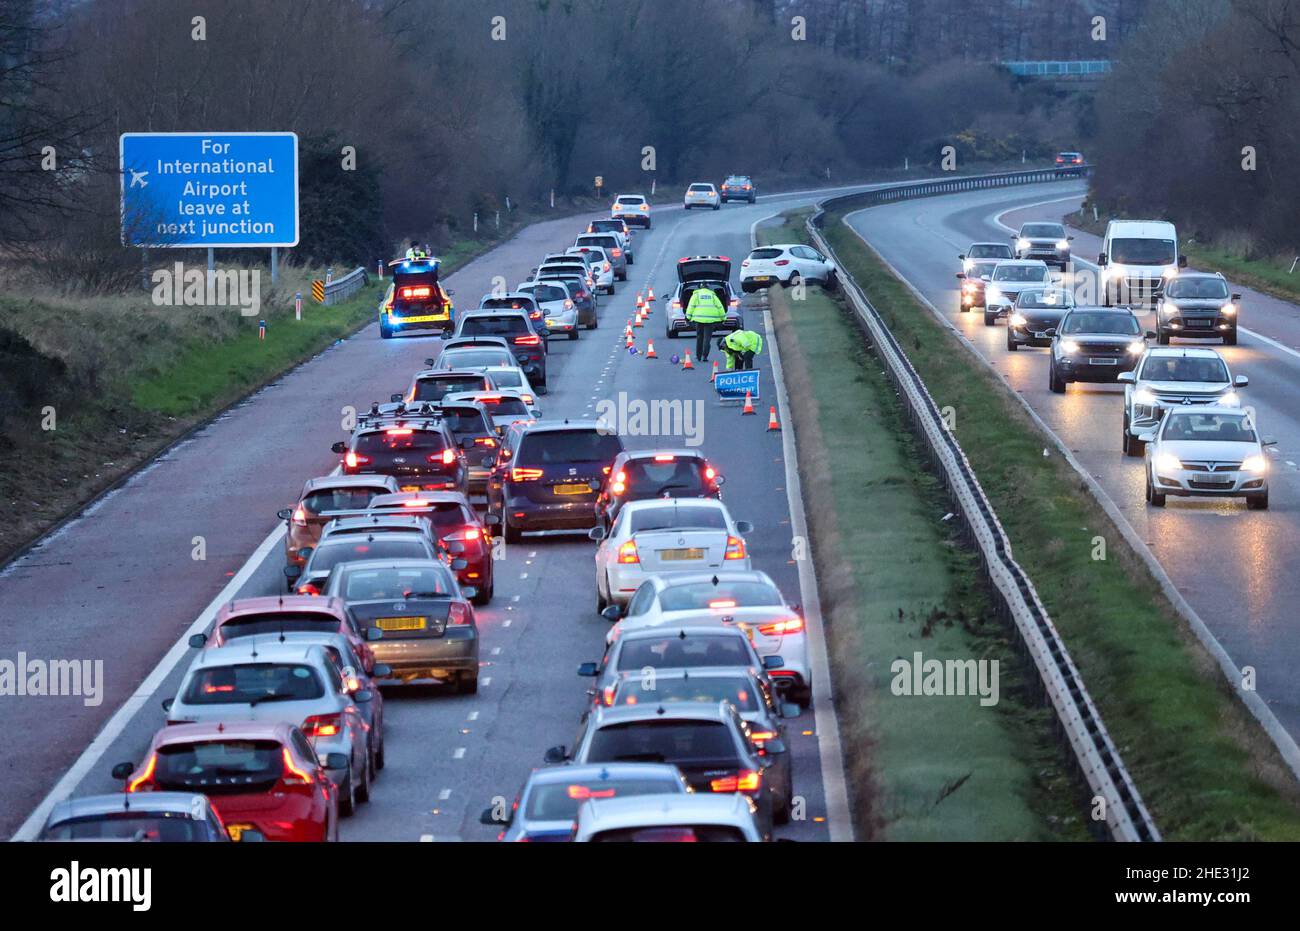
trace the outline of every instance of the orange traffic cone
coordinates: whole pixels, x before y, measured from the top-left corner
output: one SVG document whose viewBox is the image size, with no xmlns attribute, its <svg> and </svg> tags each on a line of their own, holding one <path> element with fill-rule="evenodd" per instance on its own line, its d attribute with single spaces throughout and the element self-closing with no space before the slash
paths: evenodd
<svg viewBox="0 0 1300 931">
<path fill-rule="evenodd" d="M 718 365 L 717 361 L 714 361 L 712 367 L 710 379 L 710 383 L 715 383 L 718 371 Z"/>
<path fill-rule="evenodd" d="M 781 429 L 777 417 L 776 408 L 775 406 L 770 406 L 769 421 L 767 428 L 767 432 L 780 431 Z"/>
<path fill-rule="evenodd" d="M 653 340 L 648 340 L 648 348 L 646 354 L 646 359 L 652 359 L 657 358 L 654 348 L 653 344 Z"/>
<path fill-rule="evenodd" d="M 686 351 L 684 357 L 684 361 L 682 365 L 682 370 L 693 370 L 694 367 L 692 361 L 689 351 Z"/>
<path fill-rule="evenodd" d="M 643 322 L 641 314 L 638 312 L 634 319 L 634 326 L 638 328 L 643 327 Z"/>
<path fill-rule="evenodd" d="M 745 397 L 744 406 L 742 410 L 742 415 L 754 415 L 755 411 L 752 402 L 751 393 L 747 389 Z"/>
<path fill-rule="evenodd" d="M 642 293 L 638 291 L 636 297 L 635 306 L 639 309 L 643 307 L 645 302 L 644 301 Z"/>
<path fill-rule="evenodd" d="M 653 287 L 649 287 L 646 299 L 646 303 L 651 303 L 655 301 L 654 291 L 653 293 Z"/>
<path fill-rule="evenodd" d="M 625 347 L 630 348 L 634 346 L 634 340 L 633 336 L 629 333 L 626 338 Z"/>
</svg>

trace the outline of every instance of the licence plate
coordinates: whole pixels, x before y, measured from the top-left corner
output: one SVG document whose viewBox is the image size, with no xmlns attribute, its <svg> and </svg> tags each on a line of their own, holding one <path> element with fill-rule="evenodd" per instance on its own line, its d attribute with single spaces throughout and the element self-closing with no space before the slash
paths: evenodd
<svg viewBox="0 0 1300 931">
<path fill-rule="evenodd" d="M 254 830 L 254 825 L 246 823 L 230 823 L 225 826 L 232 842 L 241 842 L 242 834 L 246 831 Z"/>
<path fill-rule="evenodd" d="M 400 485 L 399 490 L 403 492 L 417 492 L 421 490 L 419 485 Z"/>
<path fill-rule="evenodd" d="M 1047 338 L 1046 333 L 1042 331 L 1034 331 L 1034 337 L 1038 339 L 1043 339 Z"/>
<path fill-rule="evenodd" d="M 1211 321 L 1207 319 L 1189 319 L 1186 324 L 1190 328 L 1206 328 L 1211 326 Z"/>
<path fill-rule="evenodd" d="M 1116 365 L 1118 360 L 1111 358 L 1098 358 L 1094 357 L 1089 359 L 1089 364 L 1094 365 Z"/>
<path fill-rule="evenodd" d="M 448 319 L 447 315 L 442 314 L 436 315 L 428 315 L 401 317 L 398 322 L 405 323 L 444 321 Z"/>
<path fill-rule="evenodd" d="M 662 560 L 671 561 L 700 560 L 704 558 L 706 551 L 702 548 L 675 548 L 677 549 L 658 550 L 657 553 Z"/>
<path fill-rule="evenodd" d="M 375 624 L 379 629 L 387 631 L 410 630 L 425 630 L 427 617 L 423 616 L 404 616 L 402 617 L 382 617 L 376 619 Z"/>
<path fill-rule="evenodd" d="M 556 326 L 559 325 L 559 321 L 551 318 L 546 318 L 545 322 L 548 327 Z"/>
<path fill-rule="evenodd" d="M 558 495 L 578 495 L 590 493 L 592 488 L 587 484 L 562 484 L 553 486 L 554 493 Z"/>
<path fill-rule="evenodd" d="M 765 276 L 754 276 L 753 281 L 766 281 L 770 280 L 770 276 L 763 275 Z"/>
</svg>

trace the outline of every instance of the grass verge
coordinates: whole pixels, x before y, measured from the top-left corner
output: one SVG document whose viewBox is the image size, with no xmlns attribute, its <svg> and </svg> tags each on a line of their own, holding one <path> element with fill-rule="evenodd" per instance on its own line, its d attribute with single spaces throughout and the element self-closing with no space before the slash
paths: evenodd
<svg viewBox="0 0 1300 931">
<path fill-rule="evenodd" d="M 804 300 L 793 303 L 785 293 L 769 292 L 798 441 L 810 522 L 858 837 L 885 840 L 1038 840 L 1087 838 L 1080 810 L 1081 787 L 1073 782 L 1051 733 L 1049 716 L 1027 689 L 1031 672 L 995 615 L 980 583 L 975 556 L 954 538 L 937 478 L 916 466 L 924 458 L 904 424 L 898 399 L 872 356 L 862 351 L 862 338 L 847 309 L 819 289 L 809 287 Z M 977 696 L 899 696 L 891 692 L 891 662 L 919 653 L 926 659 L 997 661 L 999 693 L 995 705 L 983 706 Z M 766 241 L 788 241 L 799 232 L 788 227 L 759 229 Z"/>
<path fill-rule="evenodd" d="M 1134 780 L 1167 840 L 1300 839 L 1300 792 L 1267 737 L 1226 686 L 1216 666 L 1164 598 L 1155 581 L 1087 491 L 1081 479 L 1058 455 L 1043 456 L 1048 443 L 1003 383 L 954 338 L 860 239 L 833 214 L 826 216 L 826 234 L 848 273 L 862 287 L 908 354 L 938 404 L 955 408 L 955 433 L 1073 657 Z M 1100 539 L 1104 558 L 1096 558 Z"/>
</svg>

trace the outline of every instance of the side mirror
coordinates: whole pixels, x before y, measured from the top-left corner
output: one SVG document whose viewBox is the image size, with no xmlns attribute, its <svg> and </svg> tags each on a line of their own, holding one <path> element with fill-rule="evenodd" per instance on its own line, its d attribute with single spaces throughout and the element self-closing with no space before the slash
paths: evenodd
<svg viewBox="0 0 1300 931">
<path fill-rule="evenodd" d="M 1155 442 L 1156 438 L 1156 434 L 1152 432 L 1140 434 L 1138 438 L 1141 442 L 1149 444 Z"/>
<path fill-rule="evenodd" d="M 378 679 L 390 678 L 392 674 L 392 669 L 388 664 L 382 663 L 376 663 L 371 670 L 372 677 Z"/>
<path fill-rule="evenodd" d="M 597 526 L 590 529 L 588 535 L 589 539 L 599 542 L 605 539 L 607 534 L 605 528 L 602 526 Z"/>
<path fill-rule="evenodd" d="M 331 451 L 337 454 L 342 454 L 346 453 L 347 447 L 345 443 L 340 441 L 341 442 L 335 442 L 331 447 Z"/>
<path fill-rule="evenodd" d="M 202 649 L 206 644 L 208 638 L 206 634 L 202 633 L 197 633 L 190 636 L 188 640 L 188 643 L 191 648 Z"/>
<path fill-rule="evenodd" d="M 1230 297 L 1232 301 L 1236 302 L 1241 300 L 1241 293 L 1232 293 Z"/>
<path fill-rule="evenodd" d="M 486 513 L 482 519 L 484 524 L 490 526 L 496 526 L 501 523 L 501 519 L 499 515 L 493 512 Z"/>
<path fill-rule="evenodd" d="M 739 520 L 735 522 L 737 531 L 742 535 L 746 535 L 752 533 L 754 529 L 752 522 L 745 520 Z"/>
<path fill-rule="evenodd" d="M 1265 438 L 1261 444 L 1264 447 L 1272 447 L 1277 445 L 1278 441 L 1274 438 Z"/>
<path fill-rule="evenodd" d="M 726 481 L 726 475 L 716 475 L 714 479 L 715 485 L 720 486 L 724 485 Z"/>
<path fill-rule="evenodd" d="M 264 834 L 255 828 L 244 828 L 239 833 L 239 843 L 267 842 Z"/>
<path fill-rule="evenodd" d="M 423 361 L 426 367 L 432 367 L 435 363 L 435 358 L 427 358 Z"/>
<path fill-rule="evenodd" d="M 451 339 L 452 334 L 449 330 L 443 329 L 445 330 L 440 331 L 439 336 L 440 339 L 445 341 Z"/>
<path fill-rule="evenodd" d="M 567 760 L 567 749 L 563 744 L 546 749 L 544 756 L 544 762 L 552 764 L 562 763 Z"/>
<path fill-rule="evenodd" d="M 346 754 L 335 752 L 331 752 L 326 754 L 322 762 L 324 767 L 331 770 L 343 770 L 348 768 L 350 764 L 350 760 Z"/>
<path fill-rule="evenodd" d="M 366 689 L 361 689 L 351 694 L 351 700 L 357 703 L 362 704 L 371 702 L 374 696 L 373 691 Z"/>
<path fill-rule="evenodd" d="M 1177 265 L 1179 269 L 1188 267 L 1187 256 L 1179 254 L 1178 258 Z"/>
<path fill-rule="evenodd" d="M 597 662 L 587 662 L 580 664 L 576 673 L 581 677 L 596 677 L 599 673 L 599 668 Z"/>
<path fill-rule="evenodd" d="M 504 817 L 499 820 L 496 816 L 494 807 L 488 807 L 483 810 L 479 818 L 479 823 L 490 826 L 507 826 L 512 822 L 511 813 L 507 811 Z"/>
<path fill-rule="evenodd" d="M 601 616 L 612 622 L 616 622 L 624 616 L 624 611 L 619 605 L 609 605 L 601 611 Z"/>
<path fill-rule="evenodd" d="M 1068 236 L 1066 237 L 1067 241 L 1072 241 L 1076 238 L 1073 236 Z"/>
<path fill-rule="evenodd" d="M 783 668 L 784 662 L 782 657 L 773 655 L 762 657 L 762 665 L 764 670 L 770 670 Z"/>
<path fill-rule="evenodd" d="M 957 259 L 958 257 L 959 261 L 963 261 L 967 258 L 965 254 L 958 254 Z"/>
<path fill-rule="evenodd" d="M 135 764 L 130 762 L 122 762 L 112 767 L 111 774 L 112 778 L 116 780 L 126 780 L 131 776 L 135 769 Z"/>
<path fill-rule="evenodd" d="M 1134 372 L 1130 370 L 1130 371 L 1121 372 L 1115 380 L 1120 383 L 1133 384 L 1136 380 Z"/>
<path fill-rule="evenodd" d="M 1241 388 L 1248 386 L 1249 382 L 1248 376 L 1242 375 L 1237 375 L 1234 379 L 1234 387 Z"/>
<path fill-rule="evenodd" d="M 785 753 L 787 751 L 787 747 L 783 740 L 779 739 L 769 739 L 765 744 L 765 749 L 769 755 Z"/>
<path fill-rule="evenodd" d="M 383 638 L 384 632 L 381 628 L 375 627 L 371 627 L 367 629 L 366 636 L 367 641 L 371 642 L 380 640 Z"/>
<path fill-rule="evenodd" d="M 954 275 L 958 279 L 964 279 L 968 276 L 963 272 L 959 272 Z"/>
<path fill-rule="evenodd" d="M 288 520 L 292 518 L 293 508 L 284 508 L 277 511 L 276 514 L 277 518 L 281 520 Z"/>
<path fill-rule="evenodd" d="M 1108 258 L 1107 254 L 1103 252 L 1104 253 L 1099 253 L 1097 263 L 1100 266 L 1106 266 L 1108 263 Z"/>
<path fill-rule="evenodd" d="M 801 706 L 796 703 L 790 702 L 783 702 L 780 707 L 781 713 L 783 718 L 794 718 L 799 716 L 802 712 Z"/>
<path fill-rule="evenodd" d="M 398 393 L 390 394 L 390 403 L 399 403 L 403 401 L 403 395 Z M 433 365 L 433 360 L 431 359 L 425 361 L 428 365 Z"/>
<path fill-rule="evenodd" d="M 1044 331 L 1045 336 L 1049 337 L 1054 337 L 1057 333 L 1056 328 L 1052 327 Z"/>
<path fill-rule="evenodd" d="M 530 408 L 530 415 L 536 419 L 541 419 L 543 415 L 541 409 L 537 408 Z"/>
<path fill-rule="evenodd" d="M 283 571 L 286 578 L 292 581 L 298 579 L 302 573 L 301 567 L 294 565 L 288 565 L 284 567 Z"/>
<path fill-rule="evenodd" d="M 174 698 L 167 698 L 160 703 L 162 708 L 165 712 L 170 712 L 174 704 Z"/>
<path fill-rule="evenodd" d="M 1158 334 L 1154 331 L 1149 330 L 1144 332 L 1144 339 L 1152 339 L 1157 338 Z"/>
<path fill-rule="evenodd" d="M 464 597 L 471 599 L 475 597 L 479 594 L 479 589 L 474 586 L 462 586 L 461 591 Z"/>
<path fill-rule="evenodd" d="M 468 567 L 468 562 L 462 558 L 457 558 L 452 560 L 451 564 L 451 568 L 456 571 L 462 571 Z"/>
</svg>

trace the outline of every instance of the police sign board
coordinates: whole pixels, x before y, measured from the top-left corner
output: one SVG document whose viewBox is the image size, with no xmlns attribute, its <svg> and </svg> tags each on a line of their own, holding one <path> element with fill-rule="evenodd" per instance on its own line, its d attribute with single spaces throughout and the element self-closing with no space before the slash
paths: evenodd
<svg viewBox="0 0 1300 931">
<path fill-rule="evenodd" d="M 759 399 L 760 370 L 756 369 L 739 371 L 721 371 L 717 373 L 714 384 L 720 400 L 743 400 L 747 391 L 753 400 Z"/>
<path fill-rule="evenodd" d="M 154 248 L 292 247 L 299 242 L 298 138 L 293 132 L 234 133 L 123 133 L 120 138 L 122 244 Z"/>
</svg>

